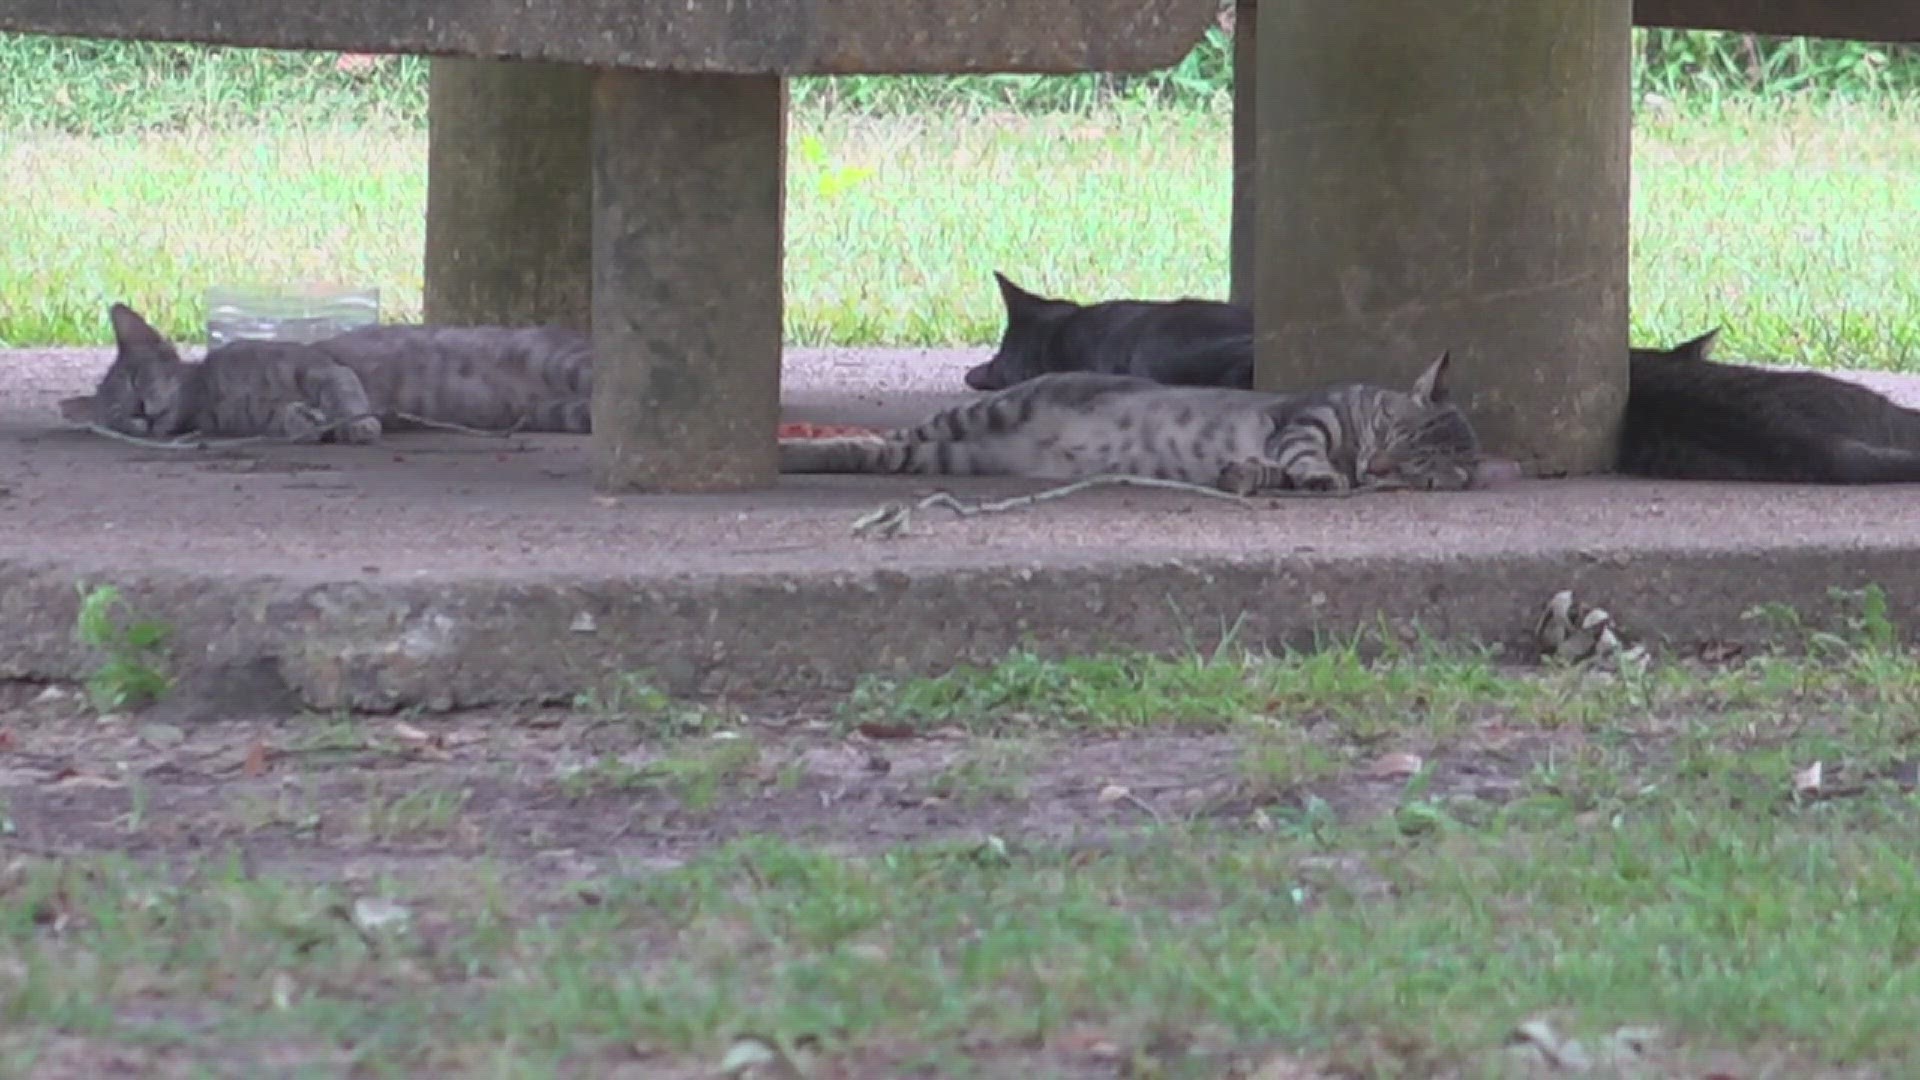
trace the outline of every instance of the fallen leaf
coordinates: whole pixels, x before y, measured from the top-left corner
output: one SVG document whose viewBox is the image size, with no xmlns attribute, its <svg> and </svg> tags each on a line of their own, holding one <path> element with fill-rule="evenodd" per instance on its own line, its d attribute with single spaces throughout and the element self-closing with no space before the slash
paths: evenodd
<svg viewBox="0 0 1920 1080">
<path fill-rule="evenodd" d="M 738 1076 L 748 1069 L 773 1063 L 779 1060 L 779 1052 L 769 1041 L 756 1036 L 749 1035 L 737 1038 L 730 1046 L 720 1065 L 721 1071 L 728 1076 Z"/>
<path fill-rule="evenodd" d="M 1088 1025 L 1078 1025 L 1061 1033 L 1053 1040 L 1055 1048 L 1068 1054 L 1082 1054 L 1106 1061 L 1118 1060 L 1121 1056 L 1121 1050 L 1117 1041 L 1102 1029 Z"/>
<path fill-rule="evenodd" d="M 0 727 L 0 751 L 9 751 L 15 748 L 16 738 L 14 731 L 9 727 Z"/>
<path fill-rule="evenodd" d="M 1734 642 L 1707 642 L 1700 647 L 1698 654 L 1700 660 L 1709 663 L 1723 663 L 1740 657 L 1745 651 L 1744 645 Z"/>
<path fill-rule="evenodd" d="M 1823 765 L 1822 761 L 1816 761 L 1809 766 L 1793 773 L 1793 790 L 1795 795 L 1806 795 L 1818 793 L 1822 785 Z"/>
<path fill-rule="evenodd" d="M 805 1050 L 813 1041 L 804 1036 L 793 1041 L 792 1053 L 773 1039 L 754 1034 L 744 1034 L 736 1037 L 722 1061 L 720 1069 L 724 1076 L 746 1080 L 801 1080 L 807 1075 L 795 1059 L 796 1054 Z"/>
<path fill-rule="evenodd" d="M 1660 1028 L 1644 1025 L 1629 1025 L 1616 1029 L 1609 1037 L 1605 1047 L 1604 1056 L 1609 1064 L 1617 1067 L 1644 1056 L 1660 1039 L 1663 1033 Z"/>
<path fill-rule="evenodd" d="M 139 736 L 142 741 L 155 748 L 164 749 L 175 747 L 184 742 L 186 737 L 184 731 L 177 726 L 163 723 L 151 723 L 140 727 Z"/>
<path fill-rule="evenodd" d="M 122 786 L 121 782 L 111 778 L 83 772 L 68 766 L 56 772 L 51 779 L 50 787 L 66 790 L 88 788 L 117 788 Z"/>
<path fill-rule="evenodd" d="M 407 907 L 384 899 L 365 897 L 355 900 L 352 910 L 353 923 L 364 931 L 371 931 L 390 926 L 404 925 L 412 915 Z"/>
<path fill-rule="evenodd" d="M 247 778 L 257 778 L 264 775 L 269 770 L 269 749 L 263 741 L 256 739 L 248 747 L 241 768 L 242 775 Z"/>
<path fill-rule="evenodd" d="M 779 425 L 777 437 L 785 439 L 808 439 L 831 438 L 869 437 L 880 434 L 877 429 L 852 425 L 818 424 L 803 422 L 786 422 Z"/>
<path fill-rule="evenodd" d="M 1555 1070 L 1582 1071 L 1591 1068 L 1591 1060 L 1576 1040 L 1560 1040 L 1547 1021 L 1535 1018 L 1519 1025 L 1509 1037 L 1507 1050 L 1535 1060 Z"/>
<path fill-rule="evenodd" d="M 433 740 L 432 734 L 406 722 L 402 721 L 394 723 L 393 733 L 400 741 L 416 744 L 427 744 Z"/>
<path fill-rule="evenodd" d="M 1285 1053 L 1280 1053 L 1266 1059 L 1256 1070 L 1249 1075 L 1249 1080 L 1322 1080 L 1328 1075 L 1295 1056 Z"/>
<path fill-rule="evenodd" d="M 1381 756 L 1370 767 L 1366 775 L 1374 779 L 1395 779 L 1408 777 L 1417 774 L 1424 766 L 1424 760 L 1418 755 L 1405 752 L 1391 752 Z"/>
</svg>

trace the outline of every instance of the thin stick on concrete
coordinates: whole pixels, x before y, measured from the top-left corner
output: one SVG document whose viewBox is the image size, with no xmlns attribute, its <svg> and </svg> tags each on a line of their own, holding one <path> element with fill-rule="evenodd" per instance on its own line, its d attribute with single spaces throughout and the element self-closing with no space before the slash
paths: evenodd
<svg viewBox="0 0 1920 1080">
<path fill-rule="evenodd" d="M 211 439 L 188 435 L 165 440 L 144 438 L 115 430 L 95 421 L 83 425 L 87 430 L 104 437 L 144 448 L 172 450 L 211 450 L 263 444 L 298 444 L 315 442 L 361 418 L 354 416 L 337 420 L 322 427 L 312 434 L 299 438 L 263 435 L 225 439 Z M 497 430 L 476 428 L 447 421 L 434 420 L 408 413 L 396 413 L 396 418 L 421 426 L 484 438 L 507 438 L 519 432 L 526 421 L 523 416 L 509 428 Z"/>
<path fill-rule="evenodd" d="M 934 492 L 913 503 L 890 502 L 864 514 L 852 523 L 854 535 L 888 539 L 907 533 L 913 512 L 939 507 L 947 509 L 964 518 L 1015 510 L 1067 497 L 1098 487 L 1127 486 L 1174 490 L 1229 502 L 1251 510 L 1259 507 L 1257 500 L 1217 488 L 1190 482 L 1124 474 L 1102 474 L 1041 491 L 997 500 L 968 503 L 943 490 Z M 1398 485 L 1371 483 L 1327 492 L 1287 489 L 1260 493 L 1259 498 L 1347 498 L 1373 491 L 1390 490 Z"/>
<path fill-rule="evenodd" d="M 510 427 L 503 429 L 488 429 L 472 427 L 448 421 L 437 420 L 409 413 L 402 412 L 394 414 L 397 419 L 428 428 L 485 438 L 508 438 L 520 432 L 527 421 L 525 416 L 518 418 Z"/>
<path fill-rule="evenodd" d="M 320 428 L 310 435 L 300 438 L 264 435 L 223 439 L 210 439 L 193 436 L 183 436 L 167 440 L 149 439 L 114 430 L 96 422 L 90 422 L 83 426 L 94 433 L 132 445 L 153 449 L 180 450 L 200 450 L 221 449 L 260 444 L 295 444 L 316 442 L 325 436 L 361 418 L 355 416 L 339 419 Z"/>
</svg>

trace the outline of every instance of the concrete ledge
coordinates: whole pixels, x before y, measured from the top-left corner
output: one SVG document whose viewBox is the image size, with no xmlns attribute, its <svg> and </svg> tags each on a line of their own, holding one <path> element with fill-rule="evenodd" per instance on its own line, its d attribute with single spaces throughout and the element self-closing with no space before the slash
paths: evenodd
<svg viewBox="0 0 1920 1080">
<path fill-rule="evenodd" d="M 185 717 L 318 709 L 457 708 L 568 697 L 614 674 L 646 669 L 674 691 L 750 702 L 846 688 L 863 673 L 936 673 L 960 661 L 989 662 L 1024 644 L 1043 653 L 1211 647 L 1232 627 L 1244 644 L 1277 648 L 1384 624 L 1449 640 L 1526 645 L 1538 608 L 1561 587 L 1612 610 L 1628 637 L 1686 649 L 1706 641 L 1761 642 L 1770 629 L 1741 615 L 1762 602 L 1790 603 L 1816 626 L 1839 610 L 1829 590 L 1880 584 L 1902 629 L 1920 631 L 1920 497 L 1909 485 L 1866 489 L 1644 482 L 1607 478 L 1521 483 L 1484 492 L 1287 501 L 1255 511 L 1175 493 L 1110 489 L 1019 511 L 962 520 L 940 511 L 918 514 L 912 534 L 888 542 L 853 538 L 850 521 L 885 501 L 914 497 L 935 485 L 901 478 L 793 477 L 753 495 L 599 497 L 592 490 L 590 438 L 554 436 L 479 439 L 441 433 L 396 434 L 376 447 L 258 446 L 224 452 L 144 450 L 64 427 L 53 404 L 92 385 L 108 356 L 73 350 L 0 355 L 0 678 L 79 680 L 98 662 L 73 639 L 79 582 L 116 584 L 139 614 L 172 623 L 185 680 L 171 707 Z M 785 419 L 897 424 L 969 395 L 953 390 L 979 352 L 792 350 L 786 359 Z M 995 498 L 1043 486 L 1011 480 L 946 484 L 964 498 Z M 1907 401 L 1920 393 L 1914 380 L 1868 379 Z"/>
<path fill-rule="evenodd" d="M 1243 644 L 1280 648 L 1384 626 L 1411 637 L 1417 629 L 1441 640 L 1505 643 L 1524 657 L 1533 618 L 1548 595 L 1567 587 L 1611 609 L 1631 636 L 1686 650 L 1707 642 L 1762 643 L 1770 629 L 1741 615 L 1762 602 L 1790 603 L 1819 626 L 1838 609 L 1829 589 L 1880 584 L 1894 600 L 1895 619 L 1912 630 L 1920 550 L 1808 548 L 1776 551 L 1551 553 L 1453 557 L 1274 557 L 1114 560 L 1068 567 L 1045 561 L 933 570 L 802 570 L 781 574 L 368 583 L 171 572 L 105 575 L 58 563 L 0 562 L 0 615 L 8 630 L 0 677 L 81 680 L 98 661 L 72 639 L 79 578 L 118 583 L 138 612 L 170 621 L 178 632 L 176 656 L 189 676 L 172 707 L 192 716 L 283 711 L 291 707 L 384 711 L 417 705 L 436 710 L 566 699 L 616 673 L 646 670 L 677 693 L 761 702 L 847 688 L 864 673 L 935 674 L 958 662 L 990 662 L 1023 645 L 1049 656 L 1109 649 L 1169 651 L 1212 647 L 1230 627 Z"/>
</svg>

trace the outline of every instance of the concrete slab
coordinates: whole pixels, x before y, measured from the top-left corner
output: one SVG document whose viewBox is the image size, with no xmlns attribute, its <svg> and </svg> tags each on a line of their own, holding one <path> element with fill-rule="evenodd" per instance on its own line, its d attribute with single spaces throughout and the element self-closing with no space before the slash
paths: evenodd
<svg viewBox="0 0 1920 1080">
<path fill-rule="evenodd" d="M 750 701 L 844 687 L 865 672 L 930 673 L 1027 644 L 1044 651 L 1210 646 L 1235 625 L 1241 642 L 1278 647 L 1385 622 L 1439 636 L 1523 645 L 1539 605 L 1565 586 L 1614 611 L 1627 633 L 1686 646 L 1763 638 L 1767 627 L 1740 615 L 1762 601 L 1790 602 L 1815 619 L 1835 610 L 1829 588 L 1882 584 L 1902 625 L 1913 627 L 1920 588 L 1920 493 L 1909 487 L 1862 489 L 1662 483 L 1608 479 L 1517 483 L 1490 491 L 1287 502 L 1255 511 L 1166 491 L 1106 490 L 1012 513 L 962 520 L 937 511 L 920 516 L 914 534 L 888 542 L 853 538 L 847 526 L 860 512 L 934 487 L 914 478 L 790 477 L 772 492 L 732 496 L 595 497 L 588 439 L 555 435 L 493 440 L 437 433 L 395 433 L 382 447 L 255 447 L 217 452 L 144 450 L 65 427 L 54 404 L 88 390 L 108 360 L 100 350 L 0 352 L 0 679 L 82 678 L 96 661 L 72 639 L 78 581 L 119 584 L 136 608 L 177 628 L 176 664 L 189 675 L 174 705 L 185 716 L 295 708 L 453 708 L 566 697 L 615 673 L 647 668 L 674 690 Z M 877 424 L 911 421 L 964 396 L 959 376 L 979 352 L 792 350 L 785 363 L 786 419 Z M 1018 481 L 957 481 L 945 486 L 965 497 L 994 497 L 1042 487 Z M 1920 402 L 1920 382 L 1888 376 L 1862 378 L 1907 400 Z"/>
</svg>

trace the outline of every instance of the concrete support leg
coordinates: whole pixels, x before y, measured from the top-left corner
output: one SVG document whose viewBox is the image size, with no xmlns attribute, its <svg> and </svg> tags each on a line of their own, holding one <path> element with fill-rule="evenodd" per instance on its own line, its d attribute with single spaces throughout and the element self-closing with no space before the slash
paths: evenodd
<svg viewBox="0 0 1920 1080">
<path fill-rule="evenodd" d="M 1259 46 L 1256 386 L 1292 388 L 1354 379 L 1404 385 L 1442 349 L 1452 349 L 1454 385 L 1489 448 L 1538 473 L 1582 473 L 1610 467 L 1627 390 L 1630 0 L 1465 0 L 1441 5 L 1419 0 L 1334 3 L 1266 0 Z"/>
<path fill-rule="evenodd" d="M 590 316 L 591 278 L 590 68 L 559 64 L 441 59 L 431 62 L 429 114 L 429 171 L 424 304 L 426 321 L 445 324 L 562 325 L 586 330 Z"/>
<path fill-rule="evenodd" d="M 1258 65 L 1256 0 L 1237 0 L 1234 18 L 1234 66 L 1232 152 L 1233 160 L 1230 248 L 1230 300 L 1237 304 L 1252 305 L 1255 293 L 1255 210 L 1257 203 L 1257 164 L 1258 132 L 1256 106 Z"/>
<path fill-rule="evenodd" d="M 592 312 L 595 376 L 592 418 L 598 487 L 608 491 L 725 491 L 769 486 L 776 481 L 782 334 L 784 87 L 778 77 L 675 74 L 610 70 L 597 72 L 593 87 Z"/>
</svg>

